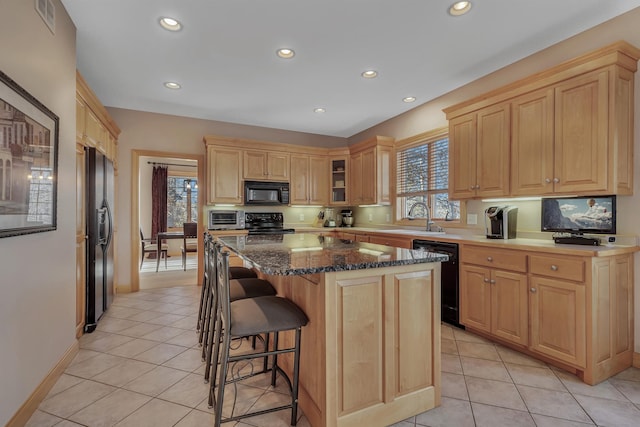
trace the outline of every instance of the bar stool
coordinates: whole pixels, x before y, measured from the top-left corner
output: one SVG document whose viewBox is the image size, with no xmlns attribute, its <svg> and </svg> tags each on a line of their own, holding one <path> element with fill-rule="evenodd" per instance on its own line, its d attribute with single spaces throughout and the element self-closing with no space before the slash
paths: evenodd
<svg viewBox="0 0 640 427">
<path fill-rule="evenodd" d="M 208 265 L 205 269 L 208 275 L 208 279 L 207 283 L 208 289 L 205 293 L 204 308 L 202 316 L 202 327 L 199 338 L 199 342 L 202 346 L 202 360 L 206 362 L 204 378 L 205 383 L 209 382 L 212 365 L 212 347 L 211 345 L 215 319 L 217 315 L 218 303 L 216 264 L 216 253 L 222 250 L 221 245 L 211 240 L 209 244 L 209 253 L 206 257 Z M 269 281 L 255 277 L 245 277 L 247 278 L 234 279 L 229 281 L 229 292 L 231 301 L 264 296 L 275 296 L 277 292 L 273 287 Z M 253 338 L 253 347 L 255 347 L 255 335 Z M 255 275 L 254 271 L 248 270 L 253 274 Z"/>
<path fill-rule="evenodd" d="M 197 321 L 196 332 L 200 332 L 205 320 L 204 315 L 205 303 L 209 290 L 210 280 L 209 265 L 209 257 L 211 254 L 210 247 L 213 243 L 214 239 L 209 233 L 205 232 L 204 235 L 204 252 L 203 256 L 204 260 L 204 271 L 198 317 Z M 256 272 L 251 269 L 244 267 L 235 266 L 230 268 L 230 279 L 258 278 Z M 203 337 L 201 332 L 199 339 L 199 344 L 201 344 Z"/>
<path fill-rule="evenodd" d="M 233 421 L 258 415 L 291 408 L 291 425 L 295 426 L 297 422 L 298 390 L 301 332 L 301 328 L 309 322 L 307 316 L 298 306 L 288 299 L 276 296 L 267 296 L 243 299 L 231 302 L 228 263 L 228 254 L 214 249 L 216 264 L 217 284 L 219 297 L 217 302 L 219 307 L 215 322 L 213 342 L 214 348 L 213 360 L 217 361 L 220 350 L 220 369 L 218 381 L 211 381 L 209 397 L 209 408 L 215 407 L 215 426 L 219 426 L 223 422 Z M 291 392 L 291 403 L 272 408 L 226 418 L 222 418 L 225 386 L 269 370 L 229 379 L 227 375 L 230 364 L 238 361 L 269 357 L 272 356 L 271 377 L 271 385 L 276 386 L 276 373 L 280 372 L 287 382 Z M 267 340 L 264 351 L 230 356 L 231 339 L 274 333 L 274 348 L 270 351 Z M 284 353 L 294 353 L 293 382 L 278 365 L 277 356 Z M 295 331 L 295 346 L 291 348 L 278 349 L 278 334 L 285 331 Z M 218 366 L 214 364 L 214 376 Z"/>
</svg>

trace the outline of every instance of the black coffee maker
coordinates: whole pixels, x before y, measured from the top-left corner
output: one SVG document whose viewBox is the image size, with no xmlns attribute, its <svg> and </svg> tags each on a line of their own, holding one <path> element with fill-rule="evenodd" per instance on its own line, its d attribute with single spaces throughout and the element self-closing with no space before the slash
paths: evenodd
<svg viewBox="0 0 640 427">
<path fill-rule="evenodd" d="M 490 239 L 512 239 L 516 238 L 517 220 L 517 207 L 511 206 L 494 206 L 486 209 L 485 212 L 486 237 Z"/>
</svg>

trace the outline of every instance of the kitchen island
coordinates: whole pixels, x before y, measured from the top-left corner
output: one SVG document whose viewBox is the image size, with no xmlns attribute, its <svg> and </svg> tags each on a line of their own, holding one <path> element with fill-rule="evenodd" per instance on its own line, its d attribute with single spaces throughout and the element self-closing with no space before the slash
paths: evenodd
<svg viewBox="0 0 640 427">
<path fill-rule="evenodd" d="M 387 426 L 440 405 L 440 262 L 448 260 L 445 255 L 350 241 L 309 233 L 262 236 L 219 236 L 220 241 L 273 284 L 279 294 L 292 300 L 305 311 L 310 320 L 302 333 L 299 405 L 313 426 Z M 291 359 L 282 357 L 285 370 L 291 371 Z M 293 334 L 282 339 L 284 347 L 292 344 Z"/>
</svg>

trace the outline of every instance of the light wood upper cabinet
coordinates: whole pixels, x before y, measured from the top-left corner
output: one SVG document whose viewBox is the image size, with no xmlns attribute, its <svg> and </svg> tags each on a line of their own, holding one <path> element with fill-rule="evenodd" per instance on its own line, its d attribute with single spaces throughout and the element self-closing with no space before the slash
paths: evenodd
<svg viewBox="0 0 640 427">
<path fill-rule="evenodd" d="M 351 178 L 349 183 L 350 187 L 350 191 L 351 195 L 350 199 L 352 203 L 356 205 L 363 204 L 363 193 L 362 170 L 362 157 L 361 153 L 350 155 Z"/>
<path fill-rule="evenodd" d="M 81 97 L 77 93 L 76 98 L 76 141 L 82 143 L 85 137 L 86 131 L 86 123 L 87 107 Z"/>
<path fill-rule="evenodd" d="M 391 161 L 393 138 L 375 137 L 351 147 L 350 181 L 351 203 L 357 205 L 363 205 L 374 204 L 387 205 L 391 203 Z"/>
<path fill-rule="evenodd" d="M 449 193 L 452 199 L 464 199 L 480 197 L 543 195 L 554 194 L 633 194 L 633 115 L 634 75 L 640 50 L 624 42 L 618 42 L 473 99 L 445 109 L 449 121 L 450 165 Z"/>
<path fill-rule="evenodd" d="M 86 115 L 86 141 L 89 146 L 97 148 L 103 135 L 102 131 L 103 127 L 95 113 L 94 114 L 91 110 L 87 110 Z"/>
<path fill-rule="evenodd" d="M 454 200 L 471 198 L 475 196 L 476 192 L 476 142 L 477 138 L 476 131 L 476 114 L 472 113 L 449 120 L 449 198 Z"/>
<path fill-rule="evenodd" d="M 117 139 L 120 133 L 120 129 L 110 116 L 105 108 L 84 80 L 79 72 L 76 72 L 76 142 L 84 146 L 94 147 L 108 158 L 113 161 L 115 170 L 117 167 Z"/>
<path fill-rule="evenodd" d="M 546 194 L 553 189 L 554 163 L 554 92 L 550 87 L 539 91 L 523 95 L 512 101 L 512 134 L 511 188 L 513 194 L 522 195 L 539 195 Z"/>
<path fill-rule="evenodd" d="M 449 143 L 450 147 L 450 199 L 461 199 L 477 197 L 495 197 L 509 195 L 510 129 L 510 108 L 508 104 L 503 104 L 458 117 L 450 121 Z"/>
<path fill-rule="evenodd" d="M 327 204 L 329 192 L 329 179 L 328 175 L 329 161 L 326 156 L 309 156 L 295 154 L 291 156 L 291 163 L 290 204 L 301 204 L 322 205 Z"/>
<path fill-rule="evenodd" d="M 242 165 L 244 151 L 240 149 L 212 146 L 207 146 L 207 179 L 209 190 L 207 200 L 208 203 L 222 203 L 243 204 L 242 189 Z"/>
<path fill-rule="evenodd" d="M 244 152 L 244 163 L 243 178 L 247 180 L 262 180 L 285 181 L 289 181 L 290 175 L 290 158 L 289 154 L 276 152 L 262 151 L 252 151 L 248 150 Z"/>
<path fill-rule="evenodd" d="M 588 192 L 605 192 L 608 187 L 609 156 L 615 156 L 613 152 L 609 153 L 608 128 L 608 72 L 604 70 L 590 73 L 569 80 L 555 87 L 555 163 L 553 180 L 555 192 L 565 193 Z"/>
</svg>

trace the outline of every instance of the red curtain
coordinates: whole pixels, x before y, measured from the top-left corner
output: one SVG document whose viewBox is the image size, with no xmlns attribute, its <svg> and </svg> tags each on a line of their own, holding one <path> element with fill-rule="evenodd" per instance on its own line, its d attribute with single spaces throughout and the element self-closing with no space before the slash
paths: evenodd
<svg viewBox="0 0 640 427">
<path fill-rule="evenodd" d="M 167 231 L 167 179 L 168 175 L 166 167 L 158 166 L 154 166 L 152 178 L 152 238 L 155 239 L 158 232 L 163 232 Z"/>
</svg>

